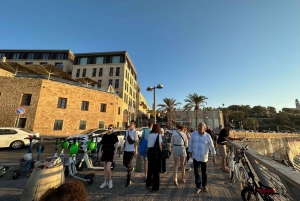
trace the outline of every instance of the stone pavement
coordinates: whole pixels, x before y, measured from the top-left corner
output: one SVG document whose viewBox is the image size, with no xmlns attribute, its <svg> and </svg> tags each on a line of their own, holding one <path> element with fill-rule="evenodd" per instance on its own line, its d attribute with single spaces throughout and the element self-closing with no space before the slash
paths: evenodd
<svg viewBox="0 0 300 201">
<path fill-rule="evenodd" d="M 181 183 L 181 173 L 178 174 L 178 187 L 174 186 L 172 170 L 173 166 L 173 158 L 167 159 L 167 173 L 163 174 L 160 174 L 161 179 L 159 191 L 153 193 L 150 189 L 146 189 L 143 176 L 143 173 L 137 172 L 133 172 L 132 179 L 132 183 L 129 187 L 125 187 L 126 175 L 126 170 L 122 164 L 122 157 L 117 157 L 116 162 L 116 168 L 112 171 L 113 189 L 100 189 L 99 187 L 103 182 L 103 171 L 96 171 L 85 169 L 80 173 L 95 173 L 96 175 L 94 183 L 90 185 L 85 184 L 89 197 L 90 201 L 103 200 L 137 201 L 168 200 L 176 201 L 183 200 L 187 201 L 198 200 L 217 200 L 224 201 L 241 200 L 239 183 L 232 186 L 228 181 L 230 175 L 219 170 L 220 160 L 217 160 L 218 164 L 214 167 L 211 156 L 208 164 L 208 192 L 201 192 L 197 195 L 194 195 L 195 187 L 194 180 L 193 167 L 190 171 L 186 172 L 186 184 Z M 20 200 L 24 188 L 26 184 L 27 178 L 22 178 L 15 180 L 10 179 L 9 173 L 3 177 L 0 177 L 0 201 L 14 201 Z M 133 162 L 135 166 L 135 158 Z"/>
</svg>

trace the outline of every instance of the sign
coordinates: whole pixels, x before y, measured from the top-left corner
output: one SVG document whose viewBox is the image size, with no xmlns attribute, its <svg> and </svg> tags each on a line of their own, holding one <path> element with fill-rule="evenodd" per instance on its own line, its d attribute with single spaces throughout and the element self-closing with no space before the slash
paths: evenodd
<svg viewBox="0 0 300 201">
<path fill-rule="evenodd" d="M 26 113 L 25 112 L 25 108 L 21 107 L 17 107 L 15 110 L 15 113 L 19 115 Z"/>
</svg>

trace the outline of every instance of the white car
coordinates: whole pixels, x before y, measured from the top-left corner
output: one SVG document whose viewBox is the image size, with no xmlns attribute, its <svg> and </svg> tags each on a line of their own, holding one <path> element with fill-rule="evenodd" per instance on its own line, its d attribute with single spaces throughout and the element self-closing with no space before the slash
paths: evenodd
<svg viewBox="0 0 300 201">
<path fill-rule="evenodd" d="M 14 149 L 18 149 L 23 147 L 24 146 L 29 146 L 30 142 L 28 139 L 24 139 L 24 138 L 35 135 L 36 137 L 40 137 L 40 133 L 27 130 L 23 128 L 9 127 L 0 127 L 0 147 L 10 147 Z M 33 140 L 32 143 L 33 144 L 37 143 L 39 141 L 37 140 Z"/>
</svg>

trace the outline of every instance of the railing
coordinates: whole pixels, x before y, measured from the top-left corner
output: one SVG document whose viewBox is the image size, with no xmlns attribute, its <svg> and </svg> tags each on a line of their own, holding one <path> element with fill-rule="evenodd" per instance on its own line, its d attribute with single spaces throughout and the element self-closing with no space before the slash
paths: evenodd
<svg viewBox="0 0 300 201">
<path fill-rule="evenodd" d="M 283 199 L 279 196 L 277 200 L 300 200 L 300 173 L 292 168 L 279 163 L 266 156 L 264 156 L 253 150 L 249 147 L 250 148 L 246 151 L 246 155 L 257 176 L 259 181 L 261 181 L 267 185 L 271 186 L 276 189 L 276 191 L 282 194 L 286 194 L 288 198 Z M 230 143 L 233 147 L 233 149 L 241 149 L 244 145 L 237 142 L 231 141 Z"/>
</svg>

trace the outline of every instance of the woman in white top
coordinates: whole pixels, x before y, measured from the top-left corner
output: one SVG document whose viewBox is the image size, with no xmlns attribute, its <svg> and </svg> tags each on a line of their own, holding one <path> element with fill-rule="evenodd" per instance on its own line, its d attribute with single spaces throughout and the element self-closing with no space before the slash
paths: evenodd
<svg viewBox="0 0 300 201">
<path fill-rule="evenodd" d="M 148 136 L 148 143 L 147 145 L 148 149 L 147 153 L 148 163 L 148 167 L 146 183 L 147 188 L 150 188 L 152 185 L 152 191 L 157 191 L 159 188 L 159 182 L 160 180 L 159 173 L 161 165 L 161 158 L 162 142 L 162 138 L 161 133 L 160 135 L 161 130 L 160 126 L 158 124 L 154 124 L 153 127 Z M 160 154 L 157 155 L 153 154 L 155 149 L 154 148 L 155 143 L 157 138 L 159 143 Z"/>
<path fill-rule="evenodd" d="M 187 146 L 188 148 L 188 142 L 186 134 L 182 132 L 184 128 L 182 125 L 176 125 L 176 131 L 173 132 L 171 140 L 171 145 L 173 148 L 174 168 L 174 173 L 173 171 L 174 179 L 174 185 L 177 186 L 178 184 L 177 179 L 177 175 L 179 159 L 180 159 L 181 168 L 182 178 L 182 183 L 185 183 L 185 170 L 184 166 L 185 158 L 187 157 L 186 150 Z"/>
</svg>

